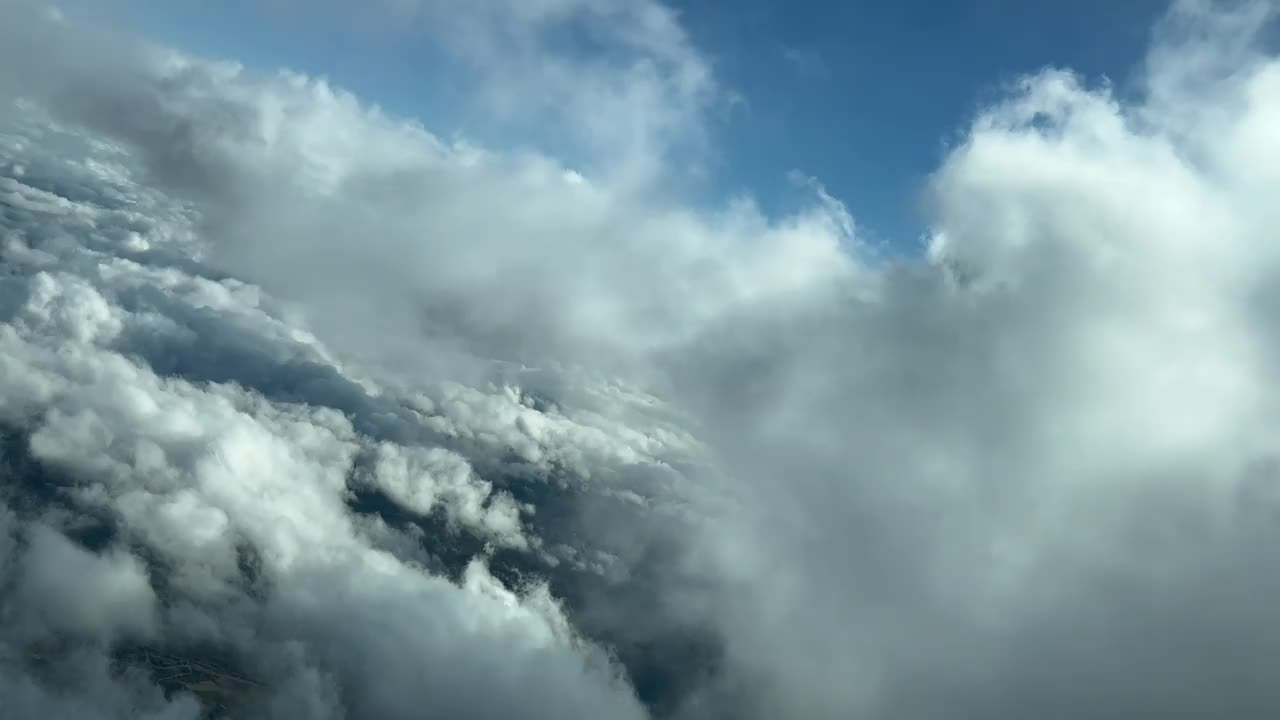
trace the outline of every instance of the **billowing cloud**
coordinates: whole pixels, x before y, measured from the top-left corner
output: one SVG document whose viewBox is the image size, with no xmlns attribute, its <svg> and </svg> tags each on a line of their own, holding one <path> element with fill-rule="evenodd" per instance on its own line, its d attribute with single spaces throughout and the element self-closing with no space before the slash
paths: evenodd
<svg viewBox="0 0 1280 720">
<path fill-rule="evenodd" d="M 713 210 L 686 207 L 630 172 L 578 174 L 550 155 L 503 153 L 439 137 L 315 79 L 288 72 L 266 75 L 95 32 L 21 1 L 0 28 L 0 320 L 0 409 L 5 507 L 0 514 L 0 694 L 32 717 L 195 717 L 203 703 L 250 717 L 1130 717 L 1148 715 L 1271 717 L 1280 703 L 1266 670 L 1278 661 L 1276 468 L 1275 202 L 1280 150 L 1280 61 L 1261 42 L 1274 5 L 1179 2 L 1156 31 L 1139 92 L 1130 99 L 1063 69 L 1032 75 L 979 115 L 931 180 L 933 236 L 926 256 L 887 263 L 865 253 L 847 211 L 819 189 L 808 208 L 772 219 L 742 199 Z M 639 123 L 693 129 L 715 84 L 671 13 L 654 4 L 482 3 L 456 17 L 428 2 L 398 6 L 426 26 L 450 27 L 460 56 L 484 73 L 530 57 L 528 82 L 567 92 L 599 71 Z M 664 151 L 679 144 L 647 125 L 633 146 L 604 134 L 587 148 L 601 167 L 643 159 L 647 179 L 682 173 Z M 623 55 L 574 63 L 547 44 L 550 26 L 590 28 Z"/>
<path fill-rule="evenodd" d="M 1276 61 L 1250 44 L 1267 16 L 1257 4 L 1234 11 L 1183 3 L 1158 32 L 1141 99 L 1128 103 L 1064 70 L 1029 76 L 1007 100 L 984 111 L 932 180 L 936 233 L 928 260 L 887 269 L 875 301 L 814 306 L 782 323 L 757 321 L 705 346 L 688 391 L 707 386 L 704 377 L 768 378 L 759 401 L 718 415 L 734 480 L 757 494 L 749 520 L 720 538 L 724 566 L 738 569 L 741 588 L 727 636 L 766 704 L 761 716 L 845 717 L 1116 717 L 1187 714 L 1265 717 L 1278 706 L 1274 691 L 1250 678 L 1280 653 L 1265 596 L 1275 589 L 1276 566 L 1263 549 L 1275 540 L 1274 336 L 1266 320 L 1275 273 L 1274 210 L 1266 186 L 1280 136 L 1255 130 L 1280 108 Z M 702 400 L 716 413 L 718 388 Z"/>
</svg>

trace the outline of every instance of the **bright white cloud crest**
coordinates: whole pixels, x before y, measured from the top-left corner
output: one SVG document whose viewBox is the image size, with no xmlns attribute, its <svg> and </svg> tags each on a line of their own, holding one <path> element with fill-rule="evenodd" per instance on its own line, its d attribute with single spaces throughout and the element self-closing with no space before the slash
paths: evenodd
<svg viewBox="0 0 1280 720">
<path fill-rule="evenodd" d="M 548 155 L 501 153 L 439 138 L 311 77 L 258 74 L 101 34 L 18 1 L 0 30 L 0 422 L 4 425 L 0 532 L 0 698 L 21 717 L 198 717 L 203 702 L 245 717 L 847 718 L 1274 716 L 1280 695 L 1267 670 L 1280 661 L 1277 468 L 1276 189 L 1280 184 L 1280 60 L 1265 49 L 1273 5 L 1179 2 L 1156 32 L 1141 85 L 1132 98 L 1059 69 L 1031 76 L 978 116 L 931 180 L 934 235 L 925 257 L 888 263 L 863 250 L 846 209 L 819 190 L 810 208 L 772 219 L 743 199 L 715 209 L 685 207 L 658 189 L 719 90 L 673 14 L 653 3 L 482 3 L 455 18 L 432 3 L 401 4 L 398 11 L 455 29 L 458 53 L 497 98 L 528 81 L 564 93 L 556 113 L 614 102 L 640 124 L 589 136 L 596 171 L 580 175 Z M 584 23 L 622 51 L 624 60 L 575 65 L 545 40 L 557 23 Z M 154 657 L 203 656 L 227 675 L 206 685 L 161 679 Z M 509 45 L 530 75 L 503 75 Z"/>
</svg>

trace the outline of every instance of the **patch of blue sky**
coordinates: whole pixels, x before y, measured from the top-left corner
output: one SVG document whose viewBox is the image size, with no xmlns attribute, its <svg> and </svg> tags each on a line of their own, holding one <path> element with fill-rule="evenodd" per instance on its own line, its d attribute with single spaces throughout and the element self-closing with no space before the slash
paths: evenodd
<svg viewBox="0 0 1280 720">
<path fill-rule="evenodd" d="M 1073 0 L 1069 2 L 1026 2 L 1022 0 L 851 0 L 843 3 L 806 0 L 674 0 L 673 5 L 695 46 L 711 63 L 719 86 L 738 99 L 710 111 L 710 170 L 693 194 L 709 199 L 748 194 L 770 215 L 788 211 L 812 193 L 796 176 L 813 178 L 850 209 L 864 237 L 892 253 L 915 253 L 927 226 L 922 200 L 929 176 L 975 112 L 1019 76 L 1047 66 L 1069 67 L 1095 82 L 1107 77 L 1123 94 L 1143 57 L 1151 28 L 1168 7 L 1166 0 Z M 522 126 L 517 132 L 490 120 L 469 92 L 468 79 L 423 35 L 352 26 L 352 13 L 300 12 L 307 4 L 242 0 L 153 2 L 149 0 L 70 0 L 68 8 L 202 55 L 231 58 L 263 70 L 283 66 L 325 77 L 396 114 L 413 117 L 441 137 L 463 136 L 496 148 L 554 144 L 556 134 Z M 595 38 L 568 28 L 562 47 L 576 54 L 609 53 Z"/>
</svg>

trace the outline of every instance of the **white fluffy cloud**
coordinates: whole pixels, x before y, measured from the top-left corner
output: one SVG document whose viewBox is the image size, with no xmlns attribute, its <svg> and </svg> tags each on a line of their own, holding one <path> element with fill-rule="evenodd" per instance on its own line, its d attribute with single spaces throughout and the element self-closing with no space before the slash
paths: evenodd
<svg viewBox="0 0 1280 720">
<path fill-rule="evenodd" d="M 1253 130 L 1280 106 L 1280 93 L 1265 90 L 1279 65 L 1269 56 L 1244 52 L 1266 16 L 1257 4 L 1237 11 L 1183 3 L 1157 35 L 1143 98 L 1127 103 L 1063 70 L 1030 76 L 1008 100 L 984 112 L 933 179 L 936 236 L 928 261 L 890 269 L 874 302 L 814 307 L 785 326 L 760 323 L 750 340 L 707 350 L 706 373 L 743 377 L 770 369 L 769 391 L 758 403 L 722 416 L 728 437 L 753 436 L 755 446 L 737 443 L 735 479 L 752 483 L 758 513 L 725 539 L 724 566 L 738 568 L 747 588 L 760 576 L 775 578 L 767 592 L 742 595 L 730 639 L 770 702 L 763 714 L 840 718 L 855 708 L 876 717 L 1126 716 L 1181 713 L 1265 716 L 1276 707 L 1276 694 L 1243 678 L 1280 652 L 1262 596 L 1274 589 L 1275 565 L 1259 548 L 1274 541 L 1274 343 L 1266 318 L 1275 274 L 1274 210 L 1263 182 L 1280 137 Z M 764 545 L 750 540 L 771 527 Z"/>
<path fill-rule="evenodd" d="M 823 193 L 795 216 L 767 219 L 746 200 L 712 211 L 682 207 L 648 181 L 680 174 L 667 155 L 695 130 L 715 84 L 671 13 L 654 4 L 482 3 L 456 16 L 429 2 L 398 7 L 457 36 L 452 52 L 494 78 L 515 62 L 574 119 L 601 87 L 638 125 L 611 126 L 586 148 L 609 171 L 580 176 L 549 155 L 501 153 L 439 138 L 311 77 L 251 72 L 95 33 L 18 2 L 0 32 L 0 320 L 0 418 L 6 429 L 0 553 L 2 693 L 37 715 L 193 717 L 196 689 L 163 696 L 129 651 L 216 655 L 259 689 L 237 694 L 240 712 L 275 717 L 1125 717 L 1180 714 L 1266 718 L 1280 708 L 1280 695 L 1259 671 L 1280 660 L 1276 619 L 1276 437 L 1274 192 L 1280 155 L 1280 61 L 1260 42 L 1274 5 L 1179 2 L 1158 30 L 1136 98 L 1057 69 L 1032 76 L 980 115 L 931 180 L 934 237 L 926 257 L 869 263 L 846 211 Z M 577 65 L 548 45 L 548 27 L 592 27 L 623 54 Z"/>
<path fill-rule="evenodd" d="M 117 717 L 131 701 L 188 717 L 198 709 L 189 694 L 166 703 L 137 667 L 120 677 L 107 667 L 122 647 L 140 643 L 170 651 L 209 646 L 236 659 L 241 673 L 270 679 L 269 692 L 244 710 L 294 718 L 299 709 L 361 717 L 474 716 L 639 717 L 639 707 L 605 654 L 571 630 L 543 585 L 503 590 L 475 558 L 457 584 L 427 572 L 441 548 L 421 545 L 376 518 L 352 515 L 350 494 L 370 484 L 432 528 L 438 511 L 449 535 L 463 532 L 504 547 L 529 547 L 517 505 L 444 444 L 455 436 L 481 437 L 487 413 L 484 394 L 451 405 L 453 433 L 436 431 L 427 401 L 400 401 L 366 379 L 349 377 L 313 336 L 286 323 L 258 288 L 221 275 L 200 261 L 200 212 L 132 179 L 139 173 L 130 148 L 104 136 L 61 127 L 34 105 L 24 104 L 5 134 L 4 265 L 0 416 L 12 433 L 6 491 L 23 513 L 14 531 L 23 550 L 7 567 L 5 659 L 10 671 L 30 665 L 41 641 L 93 640 L 90 656 L 53 654 L 61 685 L 34 668 L 17 675 L 5 695 L 32 714 Z M 94 555 L 42 523 L 62 524 L 77 537 L 107 536 L 113 548 Z"/>
</svg>

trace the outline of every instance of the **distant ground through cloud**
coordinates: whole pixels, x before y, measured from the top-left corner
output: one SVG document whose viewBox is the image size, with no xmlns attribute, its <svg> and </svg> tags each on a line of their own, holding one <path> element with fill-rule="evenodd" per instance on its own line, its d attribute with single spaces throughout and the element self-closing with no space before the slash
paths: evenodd
<svg viewBox="0 0 1280 720">
<path fill-rule="evenodd" d="M 436 41 L 497 122 L 534 125 L 554 149 L 493 149 L 392 114 L 321 78 L 205 58 L 91 25 L 37 0 L 0 1 L 0 716 L 18 718 L 814 718 L 1274 718 L 1280 709 L 1280 337 L 1273 322 L 1280 307 L 1280 59 L 1273 44 L 1276 3 L 1179 1 L 1154 30 L 1135 98 L 1064 68 L 1032 73 L 976 114 L 929 180 L 929 246 L 921 255 L 886 259 L 864 241 L 855 217 L 814 178 L 794 213 L 767 214 L 749 197 L 685 203 L 679 190 L 716 149 L 711 115 L 734 100 L 672 11 L 655 1 L 372 2 L 365 20 L 414 28 Z"/>
</svg>

